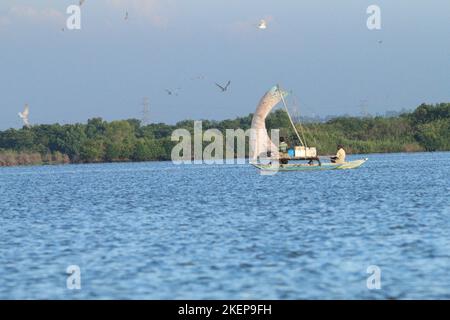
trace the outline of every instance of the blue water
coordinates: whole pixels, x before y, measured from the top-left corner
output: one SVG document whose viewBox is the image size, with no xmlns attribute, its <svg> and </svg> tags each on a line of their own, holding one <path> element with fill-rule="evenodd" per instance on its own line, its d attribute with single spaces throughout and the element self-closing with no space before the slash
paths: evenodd
<svg viewBox="0 0 450 320">
<path fill-rule="evenodd" d="M 411 154 L 370 155 L 366 165 L 356 170 L 280 173 L 274 176 L 262 176 L 249 165 L 191 165 L 177 166 L 170 163 L 106 164 L 0 168 L 0 298 L 5 299 L 99 299 L 232 299 L 269 299 L 330 298 L 371 299 L 450 298 L 450 153 L 421 153 Z M 66 267 L 77 264 L 81 270 L 81 290 L 67 290 Z M 366 285 L 369 265 L 377 265 L 381 271 L 381 290 L 369 290 Z"/>
</svg>

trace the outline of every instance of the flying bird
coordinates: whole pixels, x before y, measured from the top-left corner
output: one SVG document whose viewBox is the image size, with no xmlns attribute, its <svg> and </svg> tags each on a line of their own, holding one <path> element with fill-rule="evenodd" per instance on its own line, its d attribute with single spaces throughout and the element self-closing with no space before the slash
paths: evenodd
<svg viewBox="0 0 450 320">
<path fill-rule="evenodd" d="M 205 76 L 203 75 L 197 75 L 199 76 L 192 77 L 191 80 L 201 80 L 205 79 Z"/>
<path fill-rule="evenodd" d="M 180 90 L 180 88 L 176 88 L 175 90 L 170 89 L 166 89 L 164 90 L 168 93 L 167 94 L 171 96 L 172 95 L 178 96 L 178 90 Z"/>
<path fill-rule="evenodd" d="M 262 19 L 258 25 L 258 28 L 261 29 L 267 29 L 267 24 L 266 20 Z"/>
<path fill-rule="evenodd" d="M 224 86 L 222 86 L 217 83 L 215 83 L 221 90 L 223 92 L 227 91 L 228 88 L 231 83 L 231 81 L 227 81 L 229 82 Z"/>
<path fill-rule="evenodd" d="M 30 127 L 29 118 L 29 109 L 28 104 L 26 104 L 23 112 L 19 112 L 18 114 L 20 118 L 21 118 L 23 122 L 26 127 Z"/>
<path fill-rule="evenodd" d="M 383 43 L 383 40 L 378 40 L 378 43 L 381 44 Z"/>
</svg>

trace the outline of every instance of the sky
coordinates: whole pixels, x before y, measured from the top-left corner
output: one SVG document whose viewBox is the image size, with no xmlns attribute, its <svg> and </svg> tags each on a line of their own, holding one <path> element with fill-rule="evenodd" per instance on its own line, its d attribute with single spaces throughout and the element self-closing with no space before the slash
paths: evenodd
<svg viewBox="0 0 450 320">
<path fill-rule="evenodd" d="M 186 119 L 224 119 L 247 115 L 254 111 L 261 96 L 277 83 L 293 93 L 291 103 L 296 105 L 302 115 L 310 116 L 375 114 L 414 108 L 423 103 L 450 102 L 450 1 L 438 0 L 421 1 L 311 0 L 86 0 L 81 7 L 81 30 L 66 29 L 67 7 L 79 0 L 1 0 L 0 8 L 0 129 L 23 127 L 17 114 L 27 102 L 30 107 L 30 123 L 37 124 L 86 122 L 89 118 L 101 117 L 107 121 L 142 117 L 142 100 L 147 96 L 150 104 L 150 121 L 172 123 Z M 381 30 L 367 29 L 367 6 L 377 4 L 381 10 Z M 231 83 L 228 91 L 222 93 L 214 83 L 225 84 L 229 79 Z M 256 28 L 261 19 L 266 19 L 268 28 L 264 30 Z M 168 95 L 165 89 L 175 90 L 176 94 Z"/>
</svg>

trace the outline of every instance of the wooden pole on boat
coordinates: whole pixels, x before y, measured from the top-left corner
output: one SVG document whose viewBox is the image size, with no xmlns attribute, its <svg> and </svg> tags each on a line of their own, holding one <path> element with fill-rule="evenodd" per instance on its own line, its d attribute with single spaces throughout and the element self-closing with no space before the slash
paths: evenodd
<svg viewBox="0 0 450 320">
<path fill-rule="evenodd" d="M 295 126 L 291 117 L 285 101 L 284 98 L 282 91 L 281 92 L 280 88 L 278 84 L 278 91 L 280 95 L 282 101 L 286 111 L 291 124 L 295 132 L 298 139 L 303 146 L 307 147 L 306 142 L 304 143 L 302 139 L 301 139 L 299 134 Z"/>
</svg>

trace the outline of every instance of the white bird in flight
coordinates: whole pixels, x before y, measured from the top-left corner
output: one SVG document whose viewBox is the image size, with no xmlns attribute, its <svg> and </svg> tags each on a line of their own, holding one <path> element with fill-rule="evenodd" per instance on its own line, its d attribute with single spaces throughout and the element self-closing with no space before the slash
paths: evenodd
<svg viewBox="0 0 450 320">
<path fill-rule="evenodd" d="M 29 118 L 29 108 L 27 104 L 26 104 L 23 112 L 19 112 L 18 114 L 20 118 L 21 118 L 23 122 L 26 127 L 30 127 Z"/>
<path fill-rule="evenodd" d="M 261 20 L 260 21 L 260 22 L 258 26 L 259 29 L 267 29 L 267 22 L 263 19 Z"/>
</svg>

